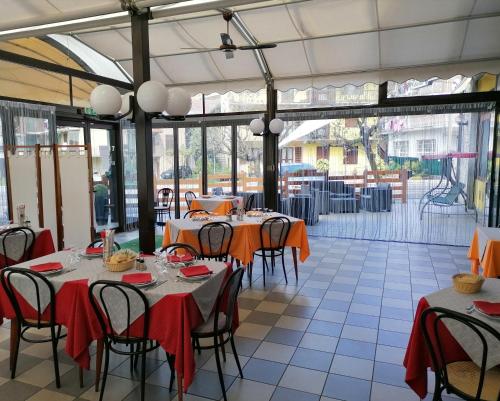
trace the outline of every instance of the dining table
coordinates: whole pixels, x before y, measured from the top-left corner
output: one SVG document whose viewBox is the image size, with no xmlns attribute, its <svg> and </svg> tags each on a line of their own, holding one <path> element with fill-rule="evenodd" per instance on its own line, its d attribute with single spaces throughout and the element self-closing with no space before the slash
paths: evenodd
<svg viewBox="0 0 500 401">
<path fill-rule="evenodd" d="M 473 294 L 465 294 L 457 292 L 453 287 L 443 289 L 421 298 L 418 304 L 403 364 L 406 369 L 405 380 L 411 389 L 423 400 L 427 394 L 427 377 L 428 369 L 432 367 L 431 357 L 426 345 L 420 322 L 421 316 L 424 310 L 430 307 L 440 307 L 464 314 L 469 313 L 475 318 L 481 320 L 500 334 L 500 319 L 496 317 L 490 317 L 470 308 L 474 301 L 479 300 L 493 302 L 500 302 L 500 280 L 491 278 L 485 280 L 480 292 Z M 480 366 L 482 355 L 482 346 L 477 337 L 471 334 L 470 330 L 462 324 L 447 318 L 438 325 L 438 333 L 441 343 L 446 345 L 444 352 L 444 358 L 447 363 L 462 361 L 471 361 Z M 500 365 L 500 342 L 491 335 L 485 333 L 488 348 L 487 369 Z"/>
<path fill-rule="evenodd" d="M 218 215 L 225 215 L 229 213 L 231 209 L 239 206 L 244 207 L 243 202 L 243 197 L 239 196 L 223 195 L 201 195 L 201 196 L 192 200 L 190 208 L 191 210 L 198 209 L 205 210 L 213 214 Z"/>
<path fill-rule="evenodd" d="M 179 265 L 166 264 L 158 257 L 145 257 L 145 271 L 150 272 L 153 280 L 152 285 L 140 288 L 148 300 L 150 309 L 149 338 L 158 342 L 164 350 L 175 357 L 175 369 L 177 373 L 178 388 L 186 390 L 193 381 L 195 369 L 195 363 L 190 334 L 193 329 L 207 320 L 214 307 L 220 290 L 232 271 L 231 264 L 214 261 L 196 260 L 192 266 L 206 265 L 212 272 L 205 280 L 189 281 L 179 277 Z M 65 351 L 81 368 L 89 369 L 90 365 L 89 347 L 93 341 L 97 340 L 98 349 L 103 347 L 103 333 L 89 299 L 89 285 L 98 280 L 112 280 L 121 281 L 124 274 L 134 273 L 134 269 L 124 272 L 109 272 L 103 264 L 102 257 L 86 257 L 83 251 L 65 250 L 14 266 L 27 269 L 36 264 L 59 262 L 64 269 L 45 275 L 55 289 L 56 323 L 65 327 L 67 332 Z M 15 283 L 15 288 L 21 295 L 21 311 L 26 318 L 36 318 L 36 294 L 33 287 L 21 281 Z M 2 287 L 0 285 L 0 324 L 2 319 L 15 319 L 15 313 Z M 142 335 L 142 312 L 131 306 L 130 335 Z M 116 319 L 112 324 L 118 334 L 126 330 L 127 318 L 122 308 L 118 307 L 115 313 Z M 42 297 L 42 307 L 44 316 L 49 313 L 47 297 Z M 99 381 L 101 361 L 96 362 L 96 388 Z M 238 326 L 237 307 L 233 323 L 234 331 Z"/>
<path fill-rule="evenodd" d="M 5 242 L 5 246 L 7 249 L 7 255 L 2 254 L 4 248 L 0 245 L 0 266 L 8 265 L 12 265 L 22 260 L 24 253 L 24 246 L 25 236 L 22 234 L 14 234 L 8 236 Z M 35 237 L 31 249 L 31 253 L 30 258 L 33 259 L 54 253 L 55 251 L 54 243 L 51 230 L 46 228 L 30 227 L 34 231 Z M 17 225 L 4 226 L 4 230 L 8 228 L 22 228 L 21 226 Z M 2 230 L 0 227 L 0 241 L 2 241 Z"/>
<path fill-rule="evenodd" d="M 211 222 L 226 222 L 232 226 L 233 230 L 233 237 L 229 249 L 229 254 L 238 261 L 245 265 L 253 261 L 253 254 L 261 247 L 260 238 L 260 227 L 265 220 L 271 217 L 277 217 L 282 216 L 288 218 L 291 223 L 285 246 L 291 247 L 296 277 L 298 273 L 297 258 L 297 247 L 300 251 L 299 256 L 300 261 L 304 262 L 310 254 L 307 232 L 304 220 L 274 212 L 261 215 L 245 215 L 242 220 L 238 220 L 236 216 L 232 216 L 230 221 L 227 217 L 217 216 L 211 216 L 206 220 L 190 219 L 192 218 L 168 220 L 164 233 L 162 246 L 164 247 L 171 243 L 177 242 L 189 244 L 199 251 L 198 233 L 204 224 Z"/>
<path fill-rule="evenodd" d="M 475 274 L 481 274 L 485 277 L 500 277 L 500 228 L 492 227 L 487 227 L 477 226 L 474 233 L 468 253 L 468 257 L 471 262 L 471 271 Z"/>
</svg>

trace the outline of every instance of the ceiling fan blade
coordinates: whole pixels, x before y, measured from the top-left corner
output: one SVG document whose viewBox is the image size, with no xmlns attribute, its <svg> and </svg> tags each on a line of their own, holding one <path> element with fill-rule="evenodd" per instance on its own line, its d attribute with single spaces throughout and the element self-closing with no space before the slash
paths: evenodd
<svg viewBox="0 0 500 401">
<path fill-rule="evenodd" d="M 221 38 L 223 45 L 233 45 L 233 42 L 229 34 L 227 33 L 220 33 Z"/>
<path fill-rule="evenodd" d="M 225 55 L 225 58 L 228 59 L 233 59 L 234 57 L 234 52 L 231 50 L 227 51 L 224 51 Z"/>
<path fill-rule="evenodd" d="M 193 50 L 208 51 L 212 51 L 219 50 L 219 48 L 205 48 L 187 47 L 182 47 L 179 49 L 184 50 Z"/>
<path fill-rule="evenodd" d="M 249 50 L 268 49 L 277 47 L 277 44 L 273 43 L 263 43 L 256 45 L 238 46 L 238 49 L 241 50 Z"/>
</svg>

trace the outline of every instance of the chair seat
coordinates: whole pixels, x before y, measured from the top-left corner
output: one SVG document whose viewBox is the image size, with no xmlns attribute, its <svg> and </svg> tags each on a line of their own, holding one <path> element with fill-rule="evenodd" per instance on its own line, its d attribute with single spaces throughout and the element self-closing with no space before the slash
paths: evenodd
<svg viewBox="0 0 500 401">
<path fill-rule="evenodd" d="M 458 390 L 472 397 L 476 396 L 481 371 L 479 367 L 471 361 L 459 361 L 447 365 L 447 371 L 449 383 Z M 485 373 L 483 388 L 481 396 L 481 400 L 488 401 L 497 401 L 500 390 L 500 368 L 496 367 L 489 370 Z"/>
<path fill-rule="evenodd" d="M 213 333 L 214 327 L 214 321 L 215 315 L 212 313 L 207 320 L 207 321 L 203 323 L 197 327 L 192 331 L 192 334 L 197 335 L 209 335 Z M 226 326 L 227 316 L 222 312 L 220 312 L 218 322 L 218 331 L 223 331 Z"/>
</svg>

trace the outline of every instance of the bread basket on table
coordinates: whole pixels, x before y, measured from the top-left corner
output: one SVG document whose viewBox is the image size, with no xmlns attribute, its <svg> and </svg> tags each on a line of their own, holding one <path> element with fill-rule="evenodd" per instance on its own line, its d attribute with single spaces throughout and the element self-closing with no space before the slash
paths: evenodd
<svg viewBox="0 0 500 401">
<path fill-rule="evenodd" d="M 471 294 L 479 292 L 484 282 L 484 278 L 479 275 L 464 273 L 455 274 L 452 278 L 454 287 L 457 292 L 467 294 Z"/>
<path fill-rule="evenodd" d="M 105 261 L 105 264 L 109 272 L 123 272 L 131 269 L 135 267 L 137 255 L 136 253 L 128 249 L 124 249 L 117 252 Z"/>
</svg>

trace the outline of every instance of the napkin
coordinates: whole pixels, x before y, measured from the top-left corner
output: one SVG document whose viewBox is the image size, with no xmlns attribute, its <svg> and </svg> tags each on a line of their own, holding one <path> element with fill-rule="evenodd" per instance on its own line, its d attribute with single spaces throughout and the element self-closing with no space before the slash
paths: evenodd
<svg viewBox="0 0 500 401">
<path fill-rule="evenodd" d="M 101 247 L 91 247 L 86 249 L 85 253 L 91 255 L 102 254 L 103 252 L 103 248 Z"/>
<path fill-rule="evenodd" d="M 475 307 L 485 314 L 493 316 L 500 316 L 500 302 L 477 301 L 473 302 L 473 303 Z"/>
<path fill-rule="evenodd" d="M 46 263 L 40 264 L 30 266 L 30 270 L 37 272 L 45 272 L 59 270 L 63 269 L 63 265 L 59 262 L 50 262 Z"/>
<path fill-rule="evenodd" d="M 129 274 L 124 274 L 122 277 L 122 281 L 131 284 L 141 284 L 148 283 L 152 281 L 152 277 L 151 273 L 133 273 Z"/>
<path fill-rule="evenodd" d="M 188 254 L 182 255 L 177 255 L 173 254 L 175 255 L 167 255 L 167 258 L 168 262 L 174 262 L 172 263 L 183 262 L 188 262 L 193 260 L 193 256 Z"/>
<path fill-rule="evenodd" d="M 207 266 L 203 265 L 198 265 L 200 266 L 195 266 L 187 267 L 179 269 L 182 274 L 186 277 L 191 277 L 208 275 L 213 273 Z"/>
</svg>

